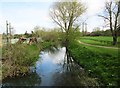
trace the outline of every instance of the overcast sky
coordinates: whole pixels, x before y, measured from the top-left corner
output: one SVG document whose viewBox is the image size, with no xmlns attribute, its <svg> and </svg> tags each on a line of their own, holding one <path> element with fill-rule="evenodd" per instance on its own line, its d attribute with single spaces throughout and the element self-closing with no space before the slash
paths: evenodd
<svg viewBox="0 0 120 88">
<path fill-rule="evenodd" d="M 24 0 L 18 0 L 16 1 L 20 1 L 18 2 L 15 1 L 17 0 L 2 0 L 0 2 L 0 33 L 2 33 L 6 31 L 6 28 L 5 23 L 7 19 L 9 21 L 14 28 L 16 34 L 17 33 L 25 33 L 25 31 L 31 32 L 35 26 L 45 27 L 50 28 L 52 28 L 56 26 L 56 24 L 54 24 L 49 15 L 49 11 L 50 7 L 54 2 L 54 1 L 58 1 L 56 0 Z M 103 11 L 104 4 L 105 0 L 83 0 L 86 5 L 88 8 L 86 12 L 85 14 L 84 12 L 83 22 L 85 19 L 88 25 L 88 31 L 93 31 L 91 30 L 95 27 L 101 27 L 102 29 L 102 26 L 104 23 L 103 19 L 97 16 L 99 13 Z"/>
</svg>

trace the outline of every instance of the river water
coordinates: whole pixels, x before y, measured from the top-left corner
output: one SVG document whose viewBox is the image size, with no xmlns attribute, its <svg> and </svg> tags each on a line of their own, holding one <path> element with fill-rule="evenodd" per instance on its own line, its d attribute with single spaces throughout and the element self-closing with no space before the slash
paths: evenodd
<svg viewBox="0 0 120 88">
<path fill-rule="evenodd" d="M 94 86 L 98 85 L 94 78 L 91 78 L 86 75 L 88 74 L 85 74 L 84 69 L 78 65 L 74 63 L 73 62 L 72 64 L 73 60 L 71 60 L 72 62 L 68 64 L 66 59 L 70 58 L 68 57 L 66 57 L 66 48 L 64 47 L 62 48 L 57 48 L 59 49 L 53 48 L 51 49 L 53 50 L 49 50 L 43 51 L 40 53 L 38 61 L 36 62 L 36 66 L 30 68 L 31 70 L 30 74 L 26 75 L 27 76 L 19 77 L 7 78 L 3 80 L 2 85 L 5 86 Z"/>
</svg>

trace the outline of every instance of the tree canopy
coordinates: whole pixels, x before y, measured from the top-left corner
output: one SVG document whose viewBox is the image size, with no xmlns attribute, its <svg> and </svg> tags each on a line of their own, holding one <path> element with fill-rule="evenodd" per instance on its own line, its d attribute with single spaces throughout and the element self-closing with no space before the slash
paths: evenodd
<svg viewBox="0 0 120 88">
<path fill-rule="evenodd" d="M 59 25 L 62 31 L 67 32 L 72 28 L 74 27 L 74 29 L 77 29 L 79 26 L 78 22 L 78 18 L 83 14 L 81 13 L 84 13 L 86 9 L 84 5 L 80 2 L 78 2 L 77 0 L 73 2 L 55 2 L 52 7 L 50 11 L 50 15 L 54 22 L 58 25 Z"/>
</svg>

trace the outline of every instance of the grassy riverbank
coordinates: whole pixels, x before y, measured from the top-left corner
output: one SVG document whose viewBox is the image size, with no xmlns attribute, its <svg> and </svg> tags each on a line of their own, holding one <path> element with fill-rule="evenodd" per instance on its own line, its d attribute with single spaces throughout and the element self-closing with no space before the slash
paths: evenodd
<svg viewBox="0 0 120 88">
<path fill-rule="evenodd" d="M 98 78 L 99 82 L 103 84 L 100 85 L 109 86 L 116 86 L 120 85 L 118 83 L 119 80 L 118 73 L 119 68 L 120 68 L 118 60 L 118 50 L 107 49 L 101 48 L 97 48 L 95 47 L 82 45 L 80 44 L 76 41 L 74 42 L 72 42 L 69 46 L 69 50 L 72 56 L 86 71 L 90 75 L 93 77 Z M 106 52 L 107 51 L 109 52 Z"/>
<path fill-rule="evenodd" d="M 11 77 L 21 75 L 26 75 L 26 73 L 28 73 L 30 69 L 29 68 L 30 66 L 34 66 L 36 61 L 37 61 L 39 57 L 40 51 L 53 45 L 53 43 L 51 42 L 45 42 L 47 41 L 44 42 L 30 45 L 28 44 L 23 43 L 25 44 L 15 44 L 11 46 L 13 47 L 6 48 L 8 47 L 3 47 L 2 58 L 3 59 L 2 62 L 2 78 L 4 79 L 6 77 Z"/>
<path fill-rule="evenodd" d="M 2 69 L 3 75 L 2 73 L 3 78 L 8 76 L 13 77 L 11 76 L 24 75 L 29 71 L 29 66 L 31 66 L 35 64 L 35 62 L 37 59 L 39 55 L 40 50 L 35 44 L 31 45 L 23 44 L 14 44 L 16 45 L 12 45 L 11 49 L 10 46 L 7 50 L 6 47 L 3 47 L 3 51 L 2 54 L 3 52 L 2 60 L 3 58 L 3 62 L 2 66 L 3 65 Z"/>
<path fill-rule="evenodd" d="M 39 57 L 40 51 L 44 50 L 51 47 L 55 47 L 61 44 L 60 37 L 61 39 L 61 33 L 59 33 L 55 31 L 51 31 L 47 32 L 48 31 L 42 31 L 38 30 L 35 32 L 37 37 L 38 36 L 39 36 L 38 41 L 38 42 L 39 43 L 30 45 L 25 43 L 21 44 L 13 44 L 12 47 L 8 47 L 4 46 L 3 47 L 2 55 L 3 53 L 2 59 L 3 59 L 2 61 L 3 65 L 2 72 L 3 74 L 2 73 L 3 78 L 10 76 L 10 77 L 20 75 L 24 75 L 29 72 L 29 70 L 30 66 L 34 66 Z M 40 41 L 39 39 L 40 37 Z"/>
</svg>

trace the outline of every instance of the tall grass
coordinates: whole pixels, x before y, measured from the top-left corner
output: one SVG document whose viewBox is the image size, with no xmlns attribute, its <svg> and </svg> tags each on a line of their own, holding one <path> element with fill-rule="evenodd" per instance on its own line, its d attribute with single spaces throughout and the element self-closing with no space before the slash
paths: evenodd
<svg viewBox="0 0 120 88">
<path fill-rule="evenodd" d="M 12 45 L 12 47 L 6 49 L 6 47 L 3 47 L 3 52 L 1 53 L 3 53 L 2 57 L 3 61 L 3 66 L 2 71 L 3 69 L 2 73 L 3 71 L 3 78 L 9 76 L 14 76 L 22 74 L 23 75 L 29 71 L 29 66 L 31 66 L 35 64 L 35 61 L 37 61 L 39 54 L 40 50 L 35 44 L 31 45 L 23 44 L 14 44 L 16 45 Z"/>
</svg>

